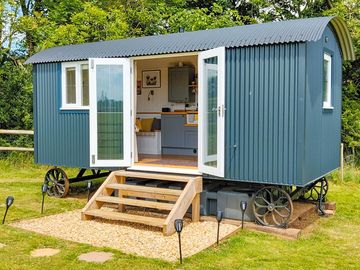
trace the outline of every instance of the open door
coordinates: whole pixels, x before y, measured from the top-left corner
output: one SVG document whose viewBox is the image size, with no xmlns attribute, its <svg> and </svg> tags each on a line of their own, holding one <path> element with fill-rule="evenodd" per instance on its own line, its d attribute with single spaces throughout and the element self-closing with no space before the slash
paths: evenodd
<svg viewBox="0 0 360 270">
<path fill-rule="evenodd" d="M 198 166 L 200 172 L 220 177 L 224 177 L 224 158 L 225 144 L 224 140 L 225 136 L 225 65 L 225 47 L 221 47 L 199 53 L 198 64 L 199 104 L 198 147 L 199 151 L 198 158 Z"/>
<path fill-rule="evenodd" d="M 90 125 L 90 167 L 125 167 L 131 165 L 131 137 L 133 133 L 133 129 L 131 123 L 131 89 L 130 66 L 130 59 L 114 59 L 98 58 L 96 59 L 89 59 L 90 97 L 90 113 L 89 117 Z"/>
</svg>

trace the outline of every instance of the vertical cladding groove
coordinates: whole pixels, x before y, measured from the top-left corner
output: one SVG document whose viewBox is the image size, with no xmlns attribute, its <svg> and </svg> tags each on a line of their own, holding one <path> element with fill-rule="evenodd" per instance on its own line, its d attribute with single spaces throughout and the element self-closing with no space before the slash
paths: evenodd
<svg viewBox="0 0 360 270">
<path fill-rule="evenodd" d="M 245 54 L 245 59 L 244 74 L 245 72 L 244 80 L 245 88 L 243 89 L 244 91 L 244 111 L 245 109 L 244 118 L 244 124 L 245 122 L 244 129 L 244 156 L 244 160 L 243 160 L 239 162 L 244 162 L 244 176 L 248 175 L 248 168 L 249 154 L 248 156 L 249 150 L 249 141 L 248 137 L 249 125 L 249 116 L 248 112 L 249 108 L 249 97 L 248 93 L 249 89 L 249 59 L 249 48 L 245 48 L 244 52 Z"/>
<path fill-rule="evenodd" d="M 254 61 L 256 60 L 254 52 L 254 47 L 250 47 L 249 50 L 249 128 L 248 132 L 249 144 L 248 142 L 249 150 L 249 151 L 248 174 L 253 175 L 252 168 L 253 162 L 254 148 L 255 146 L 253 134 L 254 130 L 254 112 L 253 114 L 254 106 L 254 97 L 255 93 L 254 84 Z"/>
<path fill-rule="evenodd" d="M 88 112 L 78 111 L 80 112 L 69 112 L 61 111 L 59 107 L 61 95 L 61 64 L 57 63 L 50 63 L 46 64 L 40 64 L 36 65 L 36 82 L 33 84 L 36 85 L 36 103 L 35 114 L 37 126 L 37 158 L 36 162 L 56 166 L 83 167 L 89 167 L 89 145 Z"/>
<path fill-rule="evenodd" d="M 236 100 L 240 98 L 241 93 L 237 92 L 234 96 L 234 99 L 232 99 L 231 106 L 232 108 L 236 108 L 237 109 L 233 110 L 232 118 L 233 116 L 233 121 L 236 121 L 241 124 L 242 119 L 239 117 L 240 113 L 240 110 L 242 110 L 241 106 L 236 106 Z M 238 155 L 235 155 L 235 151 L 242 148 L 240 144 L 237 140 L 236 138 L 239 138 L 240 134 L 239 135 L 240 130 L 235 130 L 235 138 L 233 138 L 233 146 L 235 143 L 236 147 L 235 149 L 234 147 L 232 153 L 235 158 L 235 164 L 239 164 L 240 162 Z M 238 76 L 242 70 L 240 67 L 240 54 L 239 56 L 234 50 L 232 55 L 235 60 L 235 62 L 233 66 L 235 70 L 233 74 L 233 76 Z M 241 173 L 240 166 L 236 166 L 235 170 L 238 175 Z M 239 81 L 237 81 L 235 87 L 240 87 L 240 85 Z M 229 168 L 230 168 L 231 164 L 228 164 Z"/>
<path fill-rule="evenodd" d="M 36 124 L 37 119 L 36 114 L 37 116 L 36 110 L 37 98 L 36 91 L 37 93 L 36 76 L 36 64 L 34 64 L 33 67 L 32 71 L 33 93 L 33 113 L 34 117 L 33 124 L 34 136 L 33 140 L 34 144 L 34 161 L 37 162 L 37 123 Z"/>
<path fill-rule="evenodd" d="M 264 154 L 268 152 L 266 148 L 268 144 L 267 142 L 268 138 L 267 133 L 266 133 L 269 128 L 268 123 L 268 121 L 266 121 L 266 117 L 268 114 L 268 97 L 269 93 L 265 88 L 266 84 L 264 83 L 269 80 L 269 49 L 268 47 L 264 47 L 264 52 L 262 56 L 263 60 L 264 75 L 262 83 L 263 103 L 262 109 L 263 129 L 262 138 L 263 144 L 261 148 L 259 150 L 264 149 L 263 153 L 261 153 L 262 159 L 262 165 L 260 168 L 261 173 L 262 171 L 261 178 L 259 179 L 263 179 L 268 175 L 269 169 L 267 165 L 268 163 L 267 154 Z"/>
<path fill-rule="evenodd" d="M 252 121 L 253 125 L 252 135 L 253 141 L 253 152 L 251 165 L 251 171 L 250 171 L 254 177 L 254 178 L 258 178 L 257 172 L 255 164 L 258 164 L 258 160 L 255 159 L 258 155 L 258 148 L 259 144 L 258 142 L 259 136 L 255 136 L 255 134 L 259 134 L 258 127 L 259 121 L 258 108 L 258 99 L 259 95 L 258 90 L 259 92 L 258 85 L 258 79 L 259 71 L 258 73 L 259 65 L 259 50 L 254 49 L 254 55 L 255 61 L 253 67 L 253 79 L 254 83 L 253 88 L 253 96 L 252 94 L 253 102 L 253 113 L 252 111 L 253 119 Z M 257 121 L 254 121 L 254 119 L 258 119 Z"/>
<path fill-rule="evenodd" d="M 295 184 L 301 185 L 297 176 L 298 160 L 296 156 L 297 152 L 298 101 L 299 75 L 303 70 L 299 68 L 300 63 L 299 59 L 300 55 L 299 44 L 279 44 L 274 45 L 227 49 L 227 66 L 226 89 L 227 117 L 226 122 L 227 142 L 226 149 L 232 149 L 226 153 L 227 172 L 224 178 L 244 181 L 264 183 L 273 183 L 290 185 Z M 237 145 L 236 150 L 231 146 Z"/>
<path fill-rule="evenodd" d="M 235 138 L 239 141 L 240 159 L 238 160 L 238 164 L 240 164 L 240 172 L 239 174 L 242 180 L 245 176 L 245 158 L 246 154 L 245 143 L 245 132 L 246 132 L 245 128 L 241 128 L 240 130 L 239 128 L 239 138 Z M 244 91 L 238 91 L 239 93 L 239 98 L 241 99 L 240 104 L 241 104 L 240 127 L 245 127 L 246 123 L 246 107 L 245 109 L 246 99 L 245 82 L 245 80 L 240 80 L 241 88 Z M 244 53 L 236 52 L 241 55 L 240 56 L 241 71 L 239 75 L 240 78 L 245 78 L 246 62 L 246 52 L 244 49 Z M 233 129 L 238 129 L 235 127 L 233 127 Z"/>
</svg>

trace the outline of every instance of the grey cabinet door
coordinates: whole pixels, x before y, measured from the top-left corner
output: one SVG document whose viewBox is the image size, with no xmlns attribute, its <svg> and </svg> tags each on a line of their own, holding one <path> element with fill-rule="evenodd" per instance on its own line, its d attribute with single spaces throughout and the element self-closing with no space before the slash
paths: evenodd
<svg viewBox="0 0 360 270">
<path fill-rule="evenodd" d="M 195 100 L 195 96 L 192 92 L 192 90 L 189 85 L 193 79 L 194 75 L 194 67 L 172 67 L 168 69 L 168 100 L 171 102 L 192 102 Z"/>
<path fill-rule="evenodd" d="M 185 115 L 162 115 L 161 122 L 161 133 L 162 147 L 185 147 L 184 127 L 185 121 Z"/>
<path fill-rule="evenodd" d="M 188 99 L 188 70 L 186 69 L 174 68 L 169 68 L 169 101 L 172 102 L 182 102 Z"/>
<path fill-rule="evenodd" d="M 194 148 L 195 150 L 198 146 L 198 135 L 197 128 L 195 127 L 185 127 L 185 147 L 190 148 Z"/>
</svg>

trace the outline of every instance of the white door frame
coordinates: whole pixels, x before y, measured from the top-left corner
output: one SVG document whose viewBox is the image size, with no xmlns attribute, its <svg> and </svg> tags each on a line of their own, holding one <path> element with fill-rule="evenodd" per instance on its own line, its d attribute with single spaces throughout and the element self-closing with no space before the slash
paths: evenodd
<svg viewBox="0 0 360 270">
<path fill-rule="evenodd" d="M 199 89 L 198 93 L 198 106 L 199 104 L 198 112 L 199 116 L 198 123 L 198 167 L 200 172 L 211 175 L 222 177 L 224 177 L 225 149 L 225 47 L 219 47 L 217 48 L 201 52 L 198 58 L 198 85 Z M 217 62 L 218 72 L 217 89 L 218 93 L 217 100 L 217 109 L 216 107 L 217 115 L 217 167 L 208 166 L 204 164 L 205 159 L 206 141 L 204 136 L 206 131 L 205 112 L 205 99 L 207 98 L 207 94 L 204 90 L 206 83 L 204 76 L 205 72 L 203 62 L 206 58 L 217 57 L 218 63 Z"/>
<path fill-rule="evenodd" d="M 131 152 L 132 138 L 133 134 L 129 132 L 133 127 L 131 119 L 132 99 L 131 95 L 133 86 L 131 75 L 131 69 L 132 61 L 127 58 L 89 58 L 89 107 L 89 121 L 90 143 L 90 167 L 126 167 L 131 165 L 132 161 Z M 123 134 L 124 138 L 123 143 L 124 155 L 122 160 L 98 160 L 97 143 L 97 107 L 96 84 L 96 64 L 113 65 L 123 65 L 123 126 L 124 130 Z"/>
</svg>

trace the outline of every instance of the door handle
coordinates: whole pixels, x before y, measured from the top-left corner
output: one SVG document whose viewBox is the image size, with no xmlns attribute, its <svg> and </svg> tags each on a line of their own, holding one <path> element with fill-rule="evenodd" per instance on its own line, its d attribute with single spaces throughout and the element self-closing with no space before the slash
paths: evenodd
<svg viewBox="0 0 360 270">
<path fill-rule="evenodd" d="M 212 111 L 213 112 L 217 112 L 217 113 L 220 118 L 221 114 L 221 107 L 219 106 L 212 108 L 211 112 Z"/>
<path fill-rule="evenodd" d="M 223 103 L 221 106 L 221 112 L 223 118 L 225 115 L 226 108 L 225 107 Z"/>
</svg>

